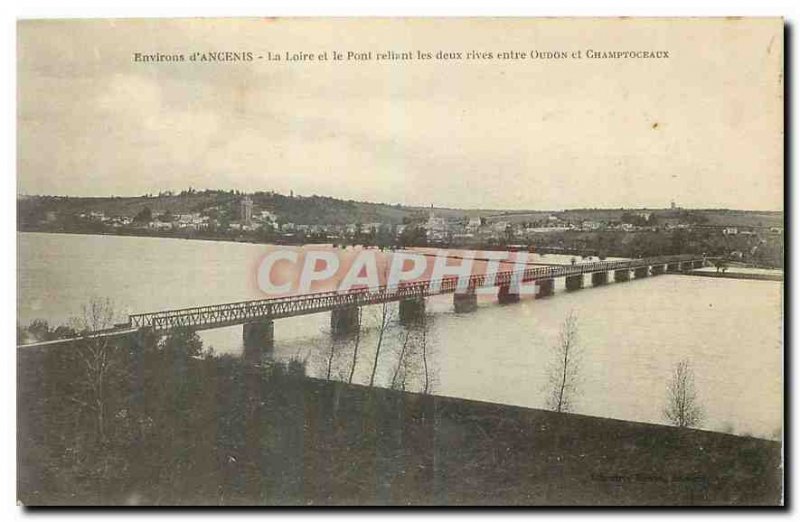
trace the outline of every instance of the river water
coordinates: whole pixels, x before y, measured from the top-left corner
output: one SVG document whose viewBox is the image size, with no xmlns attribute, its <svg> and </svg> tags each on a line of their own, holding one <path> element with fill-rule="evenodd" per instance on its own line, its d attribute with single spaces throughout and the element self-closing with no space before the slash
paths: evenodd
<svg viewBox="0 0 800 522">
<path fill-rule="evenodd" d="M 783 407 L 782 282 L 665 275 L 592 288 L 587 277 L 585 290 L 567 293 L 559 279 L 554 296 L 543 299 L 524 298 L 518 303 L 500 306 L 493 297 L 483 299 L 474 313 L 454 314 L 451 295 L 428 298 L 426 328 L 402 326 L 396 319 L 396 304 L 389 308 L 390 321 L 384 333 L 374 379 L 379 386 L 394 385 L 421 392 L 427 380 L 429 390 L 436 394 L 538 408 L 545 408 L 555 344 L 565 318 L 571 313 L 577 320 L 579 356 L 574 409 L 576 413 L 661 424 L 672 369 L 679 360 L 688 359 L 694 372 L 698 399 L 704 411 L 703 429 L 773 438 L 780 437 Z M 256 286 L 256 269 L 267 247 L 255 244 L 173 239 L 33 233 L 18 234 L 18 324 L 41 318 L 58 325 L 81 314 L 81 307 L 94 298 L 111 299 L 122 321 L 126 314 L 266 297 Z M 354 339 L 332 340 L 327 313 L 275 321 L 275 357 L 305 359 L 309 375 L 346 379 L 352 366 Z M 353 382 L 368 383 L 372 374 L 381 321 L 381 306 L 365 308 Z M 205 343 L 219 353 L 241 353 L 241 326 L 201 332 Z M 569 263 L 569 258 L 556 256 L 532 257 L 531 261 Z"/>
</svg>

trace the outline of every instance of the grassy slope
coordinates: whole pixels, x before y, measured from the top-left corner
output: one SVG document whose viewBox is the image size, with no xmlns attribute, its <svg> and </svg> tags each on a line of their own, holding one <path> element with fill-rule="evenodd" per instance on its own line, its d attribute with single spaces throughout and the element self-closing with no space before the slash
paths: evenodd
<svg viewBox="0 0 800 522">
<path fill-rule="evenodd" d="M 115 417 L 112 444 L 100 448 L 86 437 L 93 433 L 90 415 L 82 417 L 69 397 L 72 379 L 59 358 L 31 357 L 18 358 L 18 498 L 27 505 L 123 503 L 135 500 L 146 505 L 751 505 L 775 505 L 781 501 L 780 443 L 736 436 L 416 394 L 310 379 L 267 376 L 262 369 L 243 368 L 234 360 L 191 360 L 188 365 L 166 357 L 155 365 L 145 362 L 148 387 L 139 396 L 135 379 L 120 390 L 132 423 Z M 145 418 L 135 413 L 146 405 Z"/>
<path fill-rule="evenodd" d="M 318 477 L 319 462 L 330 462 L 329 471 L 340 480 L 348 476 L 346 463 L 361 472 L 336 487 L 335 502 L 476 505 L 494 504 L 553 505 L 705 505 L 777 504 L 780 500 L 780 445 L 773 442 L 709 432 L 589 417 L 440 397 L 435 398 L 310 380 L 306 393 L 306 425 L 318 427 L 330 422 L 331 408 L 342 429 L 351 435 L 336 442 L 306 428 L 306 476 Z M 380 413 L 371 418 L 378 451 L 365 453 L 358 441 L 359 426 L 372 408 Z M 327 461 L 329 455 L 342 450 L 342 440 L 350 445 L 345 462 Z M 374 481 L 384 486 L 376 491 Z"/>
</svg>

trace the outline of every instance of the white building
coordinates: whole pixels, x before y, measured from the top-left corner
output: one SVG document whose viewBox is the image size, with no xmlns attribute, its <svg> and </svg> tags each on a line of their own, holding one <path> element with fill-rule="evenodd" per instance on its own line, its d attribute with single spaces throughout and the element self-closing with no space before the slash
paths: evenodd
<svg viewBox="0 0 800 522">
<path fill-rule="evenodd" d="M 427 235 L 429 239 L 443 239 L 447 232 L 447 225 L 445 219 L 440 217 L 435 216 L 434 212 L 431 210 L 428 220 L 424 225 Z"/>
<path fill-rule="evenodd" d="M 504 233 L 506 230 L 510 225 L 510 223 L 506 221 L 497 221 L 491 225 L 492 230 L 499 233 Z"/>
<path fill-rule="evenodd" d="M 245 196 L 240 203 L 240 220 L 246 224 L 250 224 L 252 220 L 253 201 L 249 196 Z"/>
<path fill-rule="evenodd" d="M 272 212 L 265 210 L 260 210 L 257 216 L 258 220 L 262 222 L 273 222 L 277 220 L 277 215 Z"/>
</svg>

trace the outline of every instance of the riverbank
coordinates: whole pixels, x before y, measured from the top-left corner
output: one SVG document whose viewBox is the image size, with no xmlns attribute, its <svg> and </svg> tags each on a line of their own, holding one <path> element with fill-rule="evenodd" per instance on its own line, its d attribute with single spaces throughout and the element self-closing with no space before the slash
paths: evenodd
<svg viewBox="0 0 800 522">
<path fill-rule="evenodd" d="M 168 239 L 202 241 L 236 243 L 263 244 L 280 244 L 301 246 L 311 244 L 331 245 L 330 241 L 310 242 L 299 243 L 283 241 L 279 238 L 273 238 L 265 239 L 242 235 L 238 236 L 229 234 L 225 235 L 210 234 L 201 232 L 181 233 L 180 232 L 152 230 L 139 228 L 133 229 L 102 230 L 80 229 L 73 230 L 65 229 L 52 229 L 45 227 L 19 229 L 17 233 L 56 234 L 87 236 L 101 236 Z"/>
<path fill-rule="evenodd" d="M 184 234 L 166 231 L 146 231 L 141 229 L 110 231 L 80 231 L 62 230 L 30 229 L 28 230 L 19 230 L 18 233 L 37 234 L 56 234 L 86 236 L 101 236 L 170 239 L 230 243 L 239 243 L 303 247 L 312 245 L 332 247 L 338 247 L 329 241 L 289 242 L 274 238 L 270 240 L 255 238 L 247 236 L 222 236 L 197 232 Z M 519 246 L 485 245 L 478 246 L 472 245 L 452 245 L 442 246 L 412 245 L 401 247 L 396 245 L 387 248 L 391 250 L 416 250 L 429 257 L 436 257 L 440 248 L 450 249 L 457 251 L 478 250 L 516 252 L 521 250 L 541 255 L 557 255 L 578 257 L 589 261 L 620 260 L 629 259 L 624 257 L 598 257 L 597 251 L 584 251 L 560 250 L 549 248 L 524 249 Z M 528 262 L 525 264 L 541 266 L 563 266 L 567 261 L 560 263 Z M 360 245 L 350 244 L 337 245 L 342 248 L 361 246 L 380 248 L 374 245 Z M 449 257 L 455 260 L 465 260 L 463 256 L 453 254 Z M 470 257 L 473 261 L 491 261 L 487 258 Z M 426 249 L 433 250 L 427 253 Z"/>
<path fill-rule="evenodd" d="M 782 282 L 784 279 L 783 274 L 734 272 L 712 272 L 708 271 L 694 270 L 695 271 L 682 272 L 681 275 L 730 279 L 751 280 L 776 281 Z"/>
<path fill-rule="evenodd" d="M 198 231 L 191 232 L 137 228 L 122 228 L 98 230 L 90 229 L 69 229 L 42 227 L 30 227 L 18 230 L 18 233 L 39 234 L 57 234 L 87 236 L 102 236 L 169 239 L 231 243 L 241 243 L 267 245 L 278 245 L 294 247 L 303 247 L 312 245 L 346 249 L 360 247 L 394 251 L 419 248 L 441 248 L 457 250 L 503 251 L 516 252 L 521 250 L 520 245 L 489 244 L 485 243 L 465 244 L 437 244 L 433 243 L 407 244 L 391 243 L 379 244 L 375 242 L 353 240 L 339 237 L 335 238 L 324 237 L 320 238 L 306 236 L 301 239 L 297 237 L 291 239 L 281 235 L 257 235 L 253 233 L 236 235 L 230 234 L 217 234 Z M 598 256 L 597 251 L 569 250 L 541 247 L 534 250 L 526 248 L 522 250 L 544 255 L 564 255 L 584 257 Z"/>
</svg>

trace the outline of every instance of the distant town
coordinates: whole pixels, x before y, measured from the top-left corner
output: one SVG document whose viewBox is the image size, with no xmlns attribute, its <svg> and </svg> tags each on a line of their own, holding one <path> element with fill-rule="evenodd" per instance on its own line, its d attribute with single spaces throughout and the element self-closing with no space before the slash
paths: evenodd
<svg viewBox="0 0 800 522">
<path fill-rule="evenodd" d="M 382 248 L 402 248 L 414 246 L 526 250 L 533 252 L 605 257 L 638 257 L 679 253 L 703 253 L 762 267 L 783 268 L 783 213 L 718 209 L 682 209 L 674 200 L 662 209 L 584 209 L 550 211 L 471 210 L 393 205 L 351 201 L 319 196 L 282 195 L 275 192 L 244 193 L 237 191 L 187 189 L 179 193 L 165 192 L 137 197 L 86 198 L 51 196 L 19 196 L 18 201 L 18 231 L 133 235 L 291 244 L 324 243 L 337 246 L 358 245 Z"/>
</svg>

